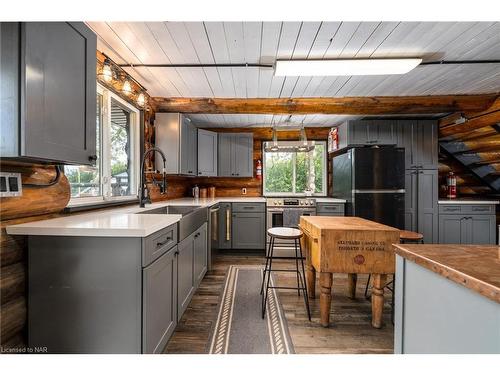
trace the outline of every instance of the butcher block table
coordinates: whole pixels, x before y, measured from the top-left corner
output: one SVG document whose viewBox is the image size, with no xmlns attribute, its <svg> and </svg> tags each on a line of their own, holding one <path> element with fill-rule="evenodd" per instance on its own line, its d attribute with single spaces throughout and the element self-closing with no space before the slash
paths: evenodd
<svg viewBox="0 0 500 375">
<path fill-rule="evenodd" d="M 382 315 L 384 299 L 383 290 L 386 283 L 387 274 L 395 274 L 395 257 L 392 244 L 399 243 L 400 230 L 395 228 L 357 217 L 301 216 L 300 221 L 300 227 L 304 233 L 301 244 L 306 251 L 306 273 L 308 293 L 310 298 L 314 298 L 315 294 L 316 272 L 320 272 L 320 321 L 322 326 L 328 327 L 331 303 L 331 293 L 333 273 L 347 273 L 349 281 L 348 292 L 350 297 L 354 298 L 356 287 L 357 274 L 371 274 L 373 282 L 372 297 L 372 326 L 379 329 L 382 325 Z"/>
</svg>

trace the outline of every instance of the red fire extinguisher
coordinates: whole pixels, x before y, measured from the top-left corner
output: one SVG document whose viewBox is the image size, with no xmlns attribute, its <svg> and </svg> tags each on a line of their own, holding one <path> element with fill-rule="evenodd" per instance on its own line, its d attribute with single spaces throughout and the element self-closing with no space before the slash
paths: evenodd
<svg viewBox="0 0 500 375">
<path fill-rule="evenodd" d="M 456 177 L 452 171 L 450 171 L 447 177 L 447 198 L 453 199 L 452 198 L 457 198 L 457 182 Z"/>
<path fill-rule="evenodd" d="M 256 176 L 258 180 L 262 179 L 262 164 L 260 158 L 256 163 Z"/>
</svg>

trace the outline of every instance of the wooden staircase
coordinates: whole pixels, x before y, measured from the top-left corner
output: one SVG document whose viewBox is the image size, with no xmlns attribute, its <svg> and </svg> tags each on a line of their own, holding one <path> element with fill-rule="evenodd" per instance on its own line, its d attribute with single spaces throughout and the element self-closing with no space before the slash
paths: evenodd
<svg viewBox="0 0 500 375">
<path fill-rule="evenodd" d="M 500 197 L 500 99 L 497 99 L 493 105 L 484 112 L 466 115 L 456 114 L 446 117 L 440 121 L 440 135 L 439 139 L 440 153 L 440 175 L 444 179 L 450 170 L 457 174 L 457 186 L 459 194 L 468 196 L 495 197 Z M 465 123 L 462 117 L 466 118 Z"/>
</svg>

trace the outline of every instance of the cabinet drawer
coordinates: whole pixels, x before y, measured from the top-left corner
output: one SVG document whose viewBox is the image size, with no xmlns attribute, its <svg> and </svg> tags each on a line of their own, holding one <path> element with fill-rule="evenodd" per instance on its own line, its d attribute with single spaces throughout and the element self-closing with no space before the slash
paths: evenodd
<svg viewBox="0 0 500 375">
<path fill-rule="evenodd" d="M 466 213 L 475 214 L 495 214 L 496 210 L 494 205 L 490 205 L 484 204 L 486 205 L 469 205 L 462 207 L 464 208 Z"/>
<path fill-rule="evenodd" d="M 232 211 L 235 212 L 265 212 L 265 203 L 233 203 L 232 206 Z"/>
<path fill-rule="evenodd" d="M 495 214 L 496 210 L 495 209 L 495 205 L 483 204 L 472 205 L 470 204 L 463 204 L 451 205 L 448 204 L 444 205 L 440 205 L 439 211 L 440 213 L 457 214 Z"/>
<path fill-rule="evenodd" d="M 342 204 L 318 204 L 317 206 L 317 210 L 318 214 L 327 214 L 329 213 L 334 214 L 343 214 L 344 212 L 344 205 Z"/>
<path fill-rule="evenodd" d="M 177 224 L 173 224 L 173 225 L 156 232 L 149 236 L 143 239 L 142 248 L 142 263 L 143 267 L 151 263 L 175 245 L 177 244 Z"/>
<path fill-rule="evenodd" d="M 461 205 L 453 205 L 448 204 L 444 205 L 439 205 L 439 213 L 459 214 L 464 213 L 464 211 L 462 211 L 463 206 Z"/>
</svg>

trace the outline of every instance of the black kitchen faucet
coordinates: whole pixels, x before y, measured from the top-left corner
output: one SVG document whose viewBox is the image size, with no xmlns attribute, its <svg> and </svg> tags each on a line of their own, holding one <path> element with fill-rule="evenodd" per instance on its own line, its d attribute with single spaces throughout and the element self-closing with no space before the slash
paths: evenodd
<svg viewBox="0 0 500 375">
<path fill-rule="evenodd" d="M 158 182 L 153 178 L 153 184 L 159 186 L 160 190 L 160 194 L 164 194 L 167 190 L 166 171 L 166 157 L 162 150 L 156 147 L 152 147 L 146 151 L 143 155 L 141 163 L 141 171 L 140 169 L 141 181 L 139 191 L 140 207 L 145 207 L 145 203 L 151 203 L 151 199 L 150 197 L 149 190 L 146 183 L 146 173 L 144 170 L 146 157 L 153 152 L 158 152 L 162 157 L 163 161 L 162 182 Z"/>
</svg>

